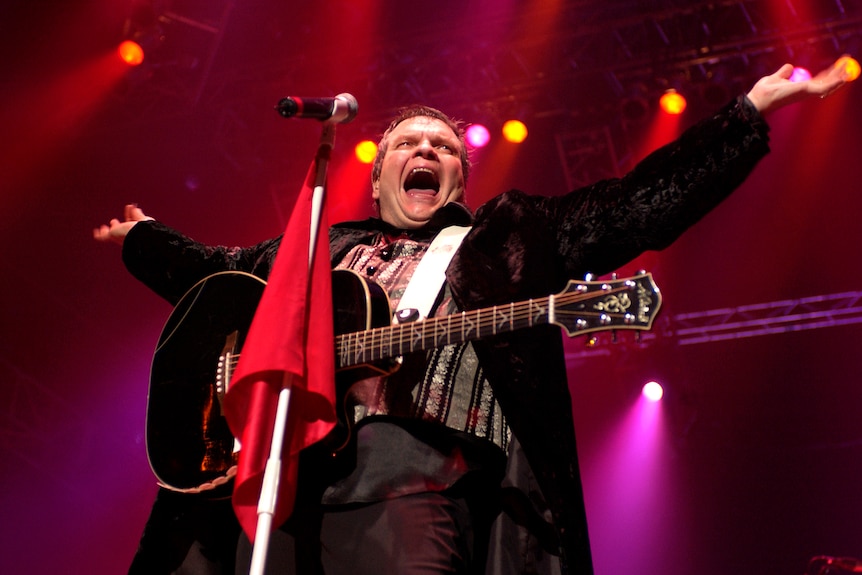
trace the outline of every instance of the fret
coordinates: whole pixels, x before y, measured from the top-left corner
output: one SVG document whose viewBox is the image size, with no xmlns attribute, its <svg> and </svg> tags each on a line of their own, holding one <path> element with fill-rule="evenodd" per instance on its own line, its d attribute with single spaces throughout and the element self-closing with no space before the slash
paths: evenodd
<svg viewBox="0 0 862 575">
<path fill-rule="evenodd" d="M 378 360 L 381 358 L 382 342 L 382 331 L 376 328 L 371 331 L 370 355 L 372 361 Z"/>
<path fill-rule="evenodd" d="M 393 335 L 394 331 L 390 326 L 385 330 L 388 334 L 388 344 L 386 353 L 384 357 L 391 357 L 398 354 L 392 354 L 393 339 Z"/>
<path fill-rule="evenodd" d="M 366 348 L 366 361 L 374 361 L 375 357 L 374 351 L 375 347 L 375 329 L 366 330 L 365 344 Z"/>
<path fill-rule="evenodd" d="M 365 342 L 367 338 L 367 332 L 362 332 L 357 335 L 356 341 L 355 356 L 356 364 L 360 364 L 365 363 Z"/>
<path fill-rule="evenodd" d="M 384 356 L 384 343 L 385 333 L 384 328 L 374 328 L 375 335 L 374 336 L 374 342 L 372 356 L 377 360 L 381 359 L 386 356 Z"/>
<path fill-rule="evenodd" d="M 541 305 L 536 300 L 530 299 L 529 301 L 530 311 L 531 309 L 529 326 L 539 325 L 541 323 L 541 319 L 546 316 L 546 307 Z M 547 298 L 543 298 L 538 301 L 547 301 Z"/>
<path fill-rule="evenodd" d="M 411 327 L 411 334 L 412 332 L 410 347 L 411 352 L 423 349 L 422 342 L 424 338 L 424 322 L 406 324 Z"/>
<path fill-rule="evenodd" d="M 353 365 L 353 351 L 355 347 L 354 340 L 358 337 L 358 333 L 351 333 L 346 336 L 344 343 L 344 354 L 345 356 L 344 365 Z"/>
<path fill-rule="evenodd" d="M 341 365 L 350 365 L 350 341 L 351 335 L 348 334 L 346 337 L 341 338 Z"/>
<path fill-rule="evenodd" d="M 504 311 L 494 306 L 494 334 L 501 333 L 509 331 L 513 328 L 511 324 L 512 320 L 511 310 L 508 314 Z M 509 328 L 507 331 L 505 327 L 508 322 Z"/>
<path fill-rule="evenodd" d="M 476 333 L 476 325 L 470 318 L 478 314 L 473 314 L 465 312 L 462 312 L 462 326 L 461 333 L 462 331 L 461 340 L 466 341 L 474 337 L 472 334 Z"/>
<path fill-rule="evenodd" d="M 448 333 L 448 331 L 446 327 L 442 325 L 442 321 L 438 320 L 433 321 L 434 327 L 434 335 L 435 347 L 442 347 L 445 343 L 445 339 Z"/>
</svg>

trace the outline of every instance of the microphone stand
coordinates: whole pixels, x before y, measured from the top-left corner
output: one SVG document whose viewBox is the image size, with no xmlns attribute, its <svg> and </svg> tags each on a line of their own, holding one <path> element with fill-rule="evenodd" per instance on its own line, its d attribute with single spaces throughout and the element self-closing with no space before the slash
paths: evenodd
<svg viewBox="0 0 862 575">
<path fill-rule="evenodd" d="M 258 518 L 249 575 L 263 575 L 272 528 L 272 522 L 277 500 L 281 472 L 281 457 L 286 427 L 290 399 L 291 385 L 286 373 L 278 398 L 276 414 L 273 429 L 270 453 L 265 468 L 257 510 Z M 335 137 L 335 123 L 324 122 L 315 160 L 315 176 L 310 223 L 308 270 L 311 275 L 325 194 L 325 182 L 327 169 Z"/>
</svg>

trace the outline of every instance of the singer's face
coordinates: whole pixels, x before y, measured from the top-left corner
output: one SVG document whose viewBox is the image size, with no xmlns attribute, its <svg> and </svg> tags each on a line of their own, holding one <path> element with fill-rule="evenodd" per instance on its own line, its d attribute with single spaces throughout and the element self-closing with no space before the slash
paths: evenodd
<svg viewBox="0 0 862 575">
<path fill-rule="evenodd" d="M 424 225 L 440 207 L 463 196 L 465 188 L 460 154 L 461 145 L 456 135 L 443 121 L 422 116 L 408 119 L 397 125 L 389 134 L 379 179 L 373 183 L 372 197 L 378 201 L 381 219 L 399 228 L 406 229 L 418 228 Z"/>
</svg>

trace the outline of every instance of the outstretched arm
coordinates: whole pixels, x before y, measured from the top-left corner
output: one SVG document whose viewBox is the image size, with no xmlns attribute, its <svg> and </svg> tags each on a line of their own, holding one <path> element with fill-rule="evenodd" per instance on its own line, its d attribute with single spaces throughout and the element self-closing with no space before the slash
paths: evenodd
<svg viewBox="0 0 862 575">
<path fill-rule="evenodd" d="M 758 81 L 747 95 L 749 99 L 762 115 L 785 106 L 805 99 L 812 96 L 818 96 L 824 98 L 838 89 L 850 80 L 843 60 L 839 59 L 836 63 L 808 81 L 791 82 L 790 78 L 795 67 L 790 64 L 786 64 L 773 74 L 762 78 Z"/>
<path fill-rule="evenodd" d="M 153 220 L 154 218 L 147 216 L 136 204 L 127 204 L 124 209 L 124 220 L 122 221 L 116 218 L 110 220 L 109 224 L 104 224 L 94 229 L 93 232 L 94 239 L 101 241 L 112 241 L 122 245 L 130 229 L 140 221 Z"/>
</svg>

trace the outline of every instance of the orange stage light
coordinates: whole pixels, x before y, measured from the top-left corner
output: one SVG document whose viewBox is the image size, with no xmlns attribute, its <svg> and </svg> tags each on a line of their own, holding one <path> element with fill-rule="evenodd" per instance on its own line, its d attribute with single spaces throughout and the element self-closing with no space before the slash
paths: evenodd
<svg viewBox="0 0 862 575">
<path fill-rule="evenodd" d="M 675 90 L 669 89 L 660 97 L 660 106 L 662 110 L 668 114 L 675 115 L 679 115 L 685 110 L 687 103 L 685 98 Z"/>
<path fill-rule="evenodd" d="M 520 143 L 524 141 L 528 135 L 528 131 L 525 124 L 517 120 L 510 120 L 504 123 L 502 130 L 503 135 L 506 140 L 513 143 Z"/>
<path fill-rule="evenodd" d="M 141 64 L 144 59 L 144 52 L 142 47 L 137 43 L 130 40 L 126 40 L 119 45 L 117 52 L 122 61 L 131 66 L 136 66 Z"/>
<path fill-rule="evenodd" d="M 355 147 L 355 155 L 360 162 L 364 164 L 369 164 L 373 162 L 377 153 L 377 144 L 369 140 L 365 140 L 358 143 Z"/>
<path fill-rule="evenodd" d="M 854 81 L 860 76 L 860 66 L 859 62 L 849 55 L 844 55 L 836 61 L 834 65 L 836 68 L 843 67 L 848 81 Z"/>
</svg>

